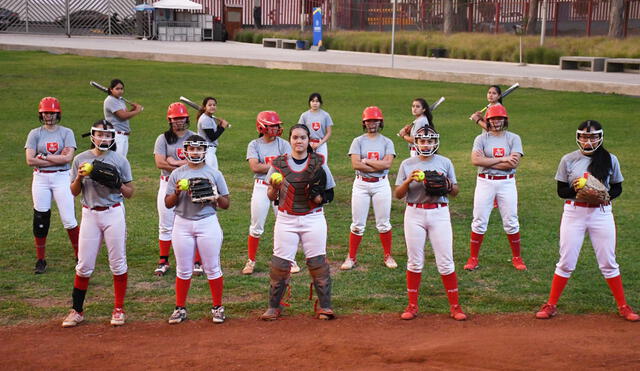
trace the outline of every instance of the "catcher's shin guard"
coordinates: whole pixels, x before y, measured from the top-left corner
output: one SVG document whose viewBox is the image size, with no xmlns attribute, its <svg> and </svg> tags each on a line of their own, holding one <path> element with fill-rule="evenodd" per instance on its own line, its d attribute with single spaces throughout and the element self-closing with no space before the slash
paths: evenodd
<svg viewBox="0 0 640 371">
<path fill-rule="evenodd" d="M 274 255 L 271 260 L 270 275 L 270 280 L 269 303 L 270 308 L 280 308 L 282 298 L 289 284 L 291 263 L 287 260 L 278 257 Z"/>
<path fill-rule="evenodd" d="M 33 232 L 34 236 L 38 238 L 42 238 L 47 237 L 50 225 L 51 209 L 45 212 L 41 212 L 34 209 L 33 226 Z"/>
<path fill-rule="evenodd" d="M 330 269 L 329 265 L 326 261 L 325 255 L 320 255 L 306 260 L 307 265 L 313 280 L 313 284 L 316 290 L 320 307 L 324 309 L 331 309 L 331 284 Z"/>
</svg>

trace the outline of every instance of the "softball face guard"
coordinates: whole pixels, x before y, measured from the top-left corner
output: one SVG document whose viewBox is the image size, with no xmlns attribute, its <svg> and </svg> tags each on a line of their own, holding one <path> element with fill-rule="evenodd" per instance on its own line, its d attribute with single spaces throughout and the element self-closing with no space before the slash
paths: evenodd
<svg viewBox="0 0 640 371">
<path fill-rule="evenodd" d="M 193 141 L 186 140 L 184 143 L 184 154 L 188 162 L 196 164 L 204 162 L 207 149 L 209 146 L 208 142 L 204 141 Z M 193 148 L 197 148 L 199 150 L 193 150 Z M 188 150 L 191 146 L 192 150 Z"/>
<path fill-rule="evenodd" d="M 115 140 L 116 130 L 113 128 L 109 128 L 107 129 L 99 127 L 91 127 L 91 139 L 95 147 L 102 151 L 107 151 L 115 144 Z M 102 133 L 111 133 L 111 139 L 104 138 L 104 136 L 98 136 L 95 134 L 99 132 Z"/>
<path fill-rule="evenodd" d="M 431 131 L 424 132 L 426 131 L 421 130 L 415 135 L 414 140 L 415 150 L 418 155 L 426 156 L 430 156 L 436 153 L 439 148 L 439 134 Z M 428 143 L 420 144 L 420 140 L 429 141 L 433 141 L 433 143 Z"/>
<path fill-rule="evenodd" d="M 590 154 L 596 151 L 602 144 L 604 140 L 604 134 L 602 129 L 598 130 L 589 131 L 585 130 L 581 130 L 577 129 L 576 132 L 576 142 L 580 151 L 584 154 Z M 594 141 L 592 136 L 597 136 Z M 587 136 L 581 139 L 581 136 Z"/>
</svg>

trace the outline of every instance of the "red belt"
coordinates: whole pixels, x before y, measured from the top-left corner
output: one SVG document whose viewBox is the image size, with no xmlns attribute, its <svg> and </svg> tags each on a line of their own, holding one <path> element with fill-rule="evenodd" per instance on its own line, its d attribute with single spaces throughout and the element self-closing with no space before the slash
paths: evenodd
<svg viewBox="0 0 640 371">
<path fill-rule="evenodd" d="M 116 134 L 128 136 L 130 135 L 130 132 L 128 132 L 116 131 Z"/>
<path fill-rule="evenodd" d="M 68 171 L 68 169 L 49 170 L 44 170 L 36 168 L 34 168 L 34 172 L 47 173 L 52 173 Z"/>
<path fill-rule="evenodd" d="M 260 184 L 269 185 L 269 183 L 264 180 L 260 179 L 255 179 L 255 182 Z"/>
<path fill-rule="evenodd" d="M 278 211 L 290 215 L 297 215 L 295 216 L 307 215 L 309 214 L 322 212 L 323 210 L 324 209 L 320 208 L 314 211 L 310 211 L 306 213 L 296 213 L 285 209 L 280 207 L 278 207 Z"/>
<path fill-rule="evenodd" d="M 513 174 L 496 176 L 494 175 L 490 175 L 482 173 L 481 173 L 477 175 L 479 176 L 477 177 L 485 178 L 491 180 L 501 180 L 513 178 L 515 175 Z"/>
<path fill-rule="evenodd" d="M 610 201 L 609 203 L 608 201 L 602 204 L 592 204 L 584 202 L 580 202 L 576 201 L 566 200 L 565 204 L 568 204 L 573 205 L 578 207 L 593 208 L 597 208 L 602 206 L 606 206 L 610 205 Z"/>
<path fill-rule="evenodd" d="M 386 178 L 386 175 L 381 177 L 365 177 L 358 175 L 357 178 L 365 182 L 369 182 L 374 183 Z"/>
<path fill-rule="evenodd" d="M 435 209 L 439 207 L 446 207 L 449 205 L 446 203 L 407 203 L 408 206 L 417 208 L 428 209 Z"/>
<path fill-rule="evenodd" d="M 169 176 L 160 176 L 160 179 L 164 181 L 168 181 L 169 180 Z"/>
<path fill-rule="evenodd" d="M 318 143 L 322 140 L 318 139 L 311 139 L 309 141 L 314 143 Z"/>
<path fill-rule="evenodd" d="M 82 204 L 83 208 L 85 208 L 89 209 L 93 211 L 103 211 L 107 210 L 111 208 L 119 207 L 121 204 L 119 203 L 117 203 L 109 207 L 101 206 L 99 206 L 91 208 L 89 206 L 83 205 Z"/>
</svg>

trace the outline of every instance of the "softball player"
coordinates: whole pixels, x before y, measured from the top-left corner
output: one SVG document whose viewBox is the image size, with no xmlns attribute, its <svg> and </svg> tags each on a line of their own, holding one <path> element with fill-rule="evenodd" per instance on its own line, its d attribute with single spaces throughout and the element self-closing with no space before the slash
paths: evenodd
<svg viewBox="0 0 640 371">
<path fill-rule="evenodd" d="M 392 235 L 390 219 L 391 207 L 391 189 L 388 178 L 388 172 L 396 155 L 393 142 L 379 132 L 384 128 L 384 120 L 382 112 L 378 107 L 372 106 L 364 109 L 362 116 L 362 126 L 365 133 L 353 140 L 348 154 L 351 159 L 352 168 L 356 171 L 356 176 L 352 189 L 352 223 L 350 227 L 349 248 L 349 254 L 340 268 L 344 270 L 352 269 L 356 263 L 356 257 L 358 248 L 364 233 L 370 205 L 372 200 L 378 230 L 384 253 L 384 263 L 389 268 L 396 268 L 397 264 L 391 255 Z"/>
<path fill-rule="evenodd" d="M 414 146 L 414 138 L 418 130 L 426 126 L 430 126 L 435 128 L 435 124 L 433 120 L 433 117 L 428 104 L 424 98 L 417 98 L 412 101 L 411 111 L 412 109 L 412 114 L 415 118 L 411 124 L 404 127 L 398 132 L 398 136 L 402 137 L 408 144 L 411 157 L 418 155 Z"/>
<path fill-rule="evenodd" d="M 35 274 L 41 274 L 46 271 L 47 263 L 45 259 L 46 240 L 50 224 L 51 210 L 51 198 L 55 199 L 64 228 L 66 229 L 76 257 L 78 256 L 78 239 L 79 229 L 75 216 L 73 197 L 69 189 L 69 170 L 76 146 L 74 135 L 71 129 L 58 125 L 61 118 L 61 110 L 59 101 L 52 97 L 45 97 L 40 101 L 38 110 L 41 126 L 30 131 L 26 140 L 25 149 L 27 165 L 33 167 L 32 195 L 34 208 L 33 227 L 37 260 L 35 266 Z"/>
<path fill-rule="evenodd" d="M 208 279 L 213 305 L 211 310 L 213 323 L 222 323 L 225 319 L 224 307 L 222 306 L 223 276 L 220 265 L 220 252 L 223 239 L 223 233 L 218 221 L 217 214 L 217 208 L 225 209 L 229 208 L 229 194 L 225 180 L 221 172 L 205 165 L 206 149 L 209 144 L 204 138 L 198 135 L 191 135 L 183 143 L 184 153 L 187 159 L 188 163 L 174 170 L 170 175 L 166 191 L 165 204 L 167 208 L 175 208 L 175 217 L 172 238 L 176 260 L 176 307 L 169 319 L 169 324 L 177 324 L 188 318 L 185 304 L 191 281 L 194 256 L 196 249 L 200 252 L 205 273 Z M 203 202 L 193 202 L 191 198 L 191 192 L 181 191 L 178 182 L 182 179 L 192 179 L 195 178 L 206 178 L 217 190 L 217 195 L 213 201 Z"/>
<path fill-rule="evenodd" d="M 282 133 L 282 122 L 275 111 L 262 111 L 257 115 L 256 126 L 259 137 L 249 143 L 246 157 L 250 168 L 254 173 L 254 185 L 251 200 L 251 224 L 249 228 L 248 243 L 248 260 L 242 271 L 243 274 L 252 274 L 254 270 L 257 252 L 260 238 L 264 231 L 264 225 L 271 205 L 275 214 L 277 210 L 267 196 L 268 181 L 264 178 L 271 166 L 272 160 L 281 155 L 291 153 L 291 147 L 289 143 L 280 137 Z M 295 263 L 294 270 L 300 271 Z"/>
<path fill-rule="evenodd" d="M 202 103 L 202 108 L 198 113 L 198 126 L 197 124 L 198 134 L 202 137 L 207 138 L 209 144 L 206 157 L 206 164 L 218 170 L 218 162 L 216 154 L 218 143 L 218 139 L 229 125 L 227 121 L 221 118 L 216 118 L 214 115 L 217 110 L 217 100 L 213 97 L 205 97 Z"/>
<path fill-rule="evenodd" d="M 399 199 L 405 198 L 407 204 L 404 216 L 404 232 L 408 255 L 406 278 L 409 304 L 400 317 L 405 320 L 410 320 L 416 318 L 418 311 L 418 295 L 424 262 L 424 248 L 427 237 L 432 246 L 437 268 L 440 275 L 449 300 L 451 317 L 458 321 L 465 320 L 466 316 L 459 305 L 458 298 L 458 287 L 453 256 L 453 237 L 447 195 L 441 196 L 428 193 L 423 182 L 419 177 L 423 171 L 435 171 L 446 176 L 449 184 L 448 195 L 455 197 L 459 192 L 453 164 L 450 159 L 436 153 L 439 147 L 439 135 L 432 127 L 426 127 L 418 130 L 414 139 L 417 156 L 408 158 L 401 163 L 396 180 L 395 197 Z"/>
<path fill-rule="evenodd" d="M 611 199 L 617 198 L 622 192 L 623 177 L 617 157 L 606 150 L 603 145 L 603 130 L 600 122 L 589 120 L 580 124 L 576 133 L 576 140 L 579 150 L 567 154 L 561 159 L 555 178 L 557 182 L 557 193 L 565 202 L 560 228 L 560 257 L 553 277 L 549 299 L 536 314 L 537 319 L 549 319 L 557 314 L 556 305 L 568 280 L 576 266 L 586 231 L 592 243 L 601 273 L 604 277 L 617 303 L 619 314 L 628 321 L 640 321 L 640 316 L 633 311 L 626 301 L 618 264 L 616 260 L 616 230 L 611 203 L 592 204 L 576 200 L 577 183 L 584 173 L 588 173 L 601 181 L 607 189 Z"/>
<path fill-rule="evenodd" d="M 294 263 L 298 244 L 301 244 L 306 258 L 306 263 L 318 296 L 315 310 L 317 318 L 326 320 L 334 318 L 334 313 L 331 307 L 331 286 L 330 267 L 326 260 L 327 226 L 323 211 L 322 205 L 332 201 L 335 183 L 323 156 L 314 152 L 310 144 L 310 131 L 305 125 L 297 124 L 291 128 L 289 137 L 292 148 L 291 155 L 287 154 L 282 155 L 273 160 L 267 175 L 269 185 L 267 193 L 270 200 L 279 200 L 279 205 L 274 230 L 274 248 L 271 262 L 270 279 L 269 307 L 260 318 L 264 320 L 275 320 L 280 316 L 282 309 L 281 301 L 290 280 L 290 267 Z M 271 177 L 276 172 L 282 176 L 281 181 L 274 181 Z M 324 183 L 316 179 L 325 179 Z"/>
<path fill-rule="evenodd" d="M 174 220 L 174 212 L 173 208 L 166 208 L 164 200 L 169 178 L 171 172 L 187 163 L 183 144 L 184 140 L 195 133 L 187 129 L 189 125 L 189 116 L 186 107 L 181 103 L 173 103 L 168 107 L 167 114 L 167 118 L 169 125 L 169 129 L 157 137 L 154 148 L 154 155 L 156 167 L 161 170 L 160 180 L 157 198 L 157 207 L 159 218 L 159 232 L 158 241 L 160 253 L 158 265 L 154 272 L 155 275 L 162 276 L 169 270 L 169 255 L 172 242 L 171 237 Z M 202 269 L 198 265 L 197 269 Z"/>
<path fill-rule="evenodd" d="M 517 191 L 515 179 L 515 174 L 521 158 L 524 154 L 519 136 L 507 130 L 508 124 L 508 117 L 506 109 L 501 105 L 494 105 L 487 109 L 486 118 L 488 122 L 488 132 L 478 135 L 475 139 L 471 156 L 472 164 L 478 167 L 478 176 L 474 196 L 473 220 L 471 227 L 470 247 L 471 255 L 464 267 L 465 270 L 476 270 L 479 266 L 478 258 L 480 249 L 495 199 L 498 201 L 498 207 L 502 218 L 503 226 L 508 238 L 512 252 L 512 264 L 518 270 L 526 270 L 527 268 L 521 257 L 520 237 L 517 210 Z"/>
<path fill-rule="evenodd" d="M 311 134 L 310 137 L 310 145 L 316 152 L 322 154 L 327 162 L 328 164 L 328 153 L 327 142 L 331 136 L 333 123 L 331 116 L 320 107 L 324 104 L 320 93 L 312 93 L 309 97 L 308 101 L 310 109 L 307 111 L 301 114 L 298 123 L 307 126 Z"/>
<path fill-rule="evenodd" d="M 136 103 L 132 103 L 132 108 L 128 110 L 124 101 L 122 98 L 124 94 L 124 83 L 118 79 L 112 79 L 108 90 L 109 94 L 105 99 L 103 105 L 104 116 L 105 120 L 113 124 L 116 130 L 116 142 L 117 153 L 125 157 L 127 156 L 129 144 L 130 126 L 129 120 L 134 117 L 142 111 L 143 107 Z"/>
<path fill-rule="evenodd" d="M 71 192 L 75 197 L 82 193 L 82 217 L 79 236 L 79 251 L 72 297 L 73 302 L 72 309 L 62 323 L 62 327 L 73 327 L 84 320 L 83 307 L 90 277 L 94 271 L 97 255 L 103 240 L 106 244 L 110 269 L 113 275 L 115 301 L 110 325 L 118 326 L 125 324 L 124 300 L 127 284 L 126 233 L 125 213 L 122 204 L 124 198 L 131 198 L 134 192 L 130 165 L 126 158 L 115 152 L 115 127 L 105 120 L 98 120 L 91 129 L 92 149 L 83 152 L 75 157 L 71 170 Z M 96 161 L 101 161 L 116 167 L 122 183 L 119 189 L 110 188 L 95 181 L 88 177 L 89 173 L 83 164 L 90 164 Z"/>
<path fill-rule="evenodd" d="M 502 96 L 501 98 L 502 93 L 501 88 L 497 85 L 491 85 L 488 90 L 486 96 L 488 103 L 488 107 L 496 105 L 502 105 Z M 487 131 L 487 126 L 486 117 L 483 117 L 482 111 L 478 111 L 470 116 L 470 120 L 471 119 L 483 129 L 483 133 Z"/>
</svg>

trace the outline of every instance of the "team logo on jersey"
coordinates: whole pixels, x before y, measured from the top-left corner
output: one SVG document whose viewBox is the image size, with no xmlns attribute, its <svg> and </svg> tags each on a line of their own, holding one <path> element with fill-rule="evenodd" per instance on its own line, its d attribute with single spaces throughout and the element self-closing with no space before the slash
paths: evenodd
<svg viewBox="0 0 640 371">
<path fill-rule="evenodd" d="M 267 156 L 269 157 L 265 157 L 265 164 L 269 164 L 277 157 L 279 156 Z"/>
<path fill-rule="evenodd" d="M 177 157 L 181 160 L 187 159 L 184 153 L 184 149 L 182 148 L 176 148 L 176 157 Z"/>
<path fill-rule="evenodd" d="M 367 155 L 367 159 L 379 160 L 380 155 L 379 152 L 368 152 Z"/>
<path fill-rule="evenodd" d="M 493 157 L 497 158 L 506 156 L 505 155 L 505 149 L 503 148 L 495 148 L 494 146 L 493 151 Z"/>
<path fill-rule="evenodd" d="M 316 131 L 320 130 L 321 126 L 320 122 L 313 122 L 312 125 L 313 130 Z"/>
<path fill-rule="evenodd" d="M 59 144 L 56 142 L 47 142 L 46 144 L 46 148 L 49 153 L 53 153 L 52 154 L 57 152 L 59 148 Z"/>
</svg>

